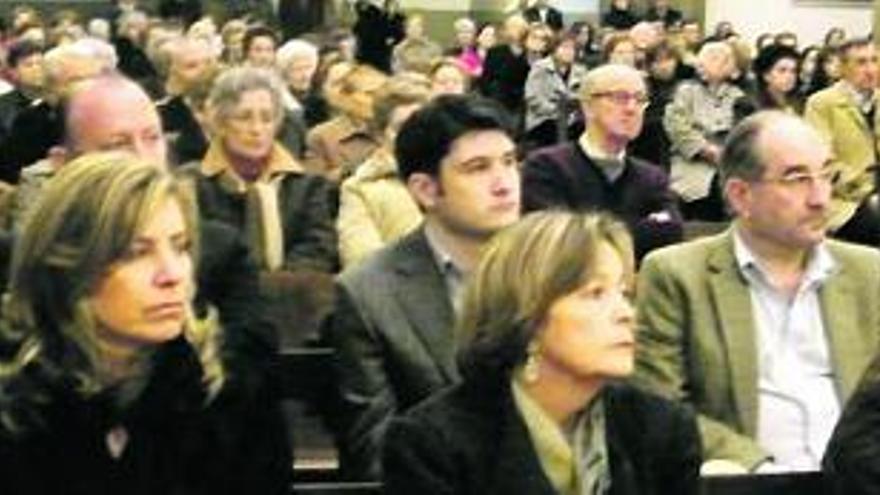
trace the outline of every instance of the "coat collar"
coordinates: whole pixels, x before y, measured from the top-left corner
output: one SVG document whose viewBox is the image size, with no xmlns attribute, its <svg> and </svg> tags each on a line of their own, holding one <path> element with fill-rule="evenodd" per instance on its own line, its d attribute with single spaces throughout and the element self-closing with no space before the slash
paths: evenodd
<svg viewBox="0 0 880 495">
<path fill-rule="evenodd" d="M 304 169 L 283 146 L 276 142 L 273 146 L 270 152 L 269 161 L 263 174 L 263 178 L 281 174 L 298 173 L 303 173 Z M 231 171 L 231 166 L 228 156 L 223 147 L 221 139 L 214 139 L 200 165 L 200 170 L 202 174 L 208 177 L 212 177 L 220 174 L 226 171 Z"/>
</svg>

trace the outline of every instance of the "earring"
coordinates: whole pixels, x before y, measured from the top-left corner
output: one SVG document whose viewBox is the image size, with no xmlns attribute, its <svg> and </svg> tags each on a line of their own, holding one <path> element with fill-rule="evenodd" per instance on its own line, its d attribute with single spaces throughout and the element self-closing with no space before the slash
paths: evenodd
<svg viewBox="0 0 880 495">
<path fill-rule="evenodd" d="M 527 358 L 523 370 L 523 378 L 526 383 L 535 383 L 539 379 L 540 369 L 540 346 L 538 342 L 532 340 L 527 347 Z"/>
</svg>

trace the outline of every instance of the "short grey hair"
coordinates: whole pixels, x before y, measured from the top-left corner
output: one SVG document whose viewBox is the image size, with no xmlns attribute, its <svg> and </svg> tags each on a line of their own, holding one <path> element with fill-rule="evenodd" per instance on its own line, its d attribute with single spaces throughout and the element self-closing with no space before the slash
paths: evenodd
<svg viewBox="0 0 880 495">
<path fill-rule="evenodd" d="M 141 25 L 146 26 L 150 20 L 145 12 L 137 10 L 134 10 L 121 14 L 117 22 L 117 28 L 119 32 L 124 32 L 131 28 L 134 25 Z"/>
<path fill-rule="evenodd" d="M 272 71 L 268 69 L 242 66 L 229 69 L 220 74 L 215 81 L 212 89 L 208 98 L 208 105 L 213 111 L 215 123 L 221 124 L 228 119 L 240 101 L 243 94 L 250 91 L 264 90 L 269 93 L 275 113 L 276 125 L 279 125 L 284 115 L 283 97 L 284 87 L 279 77 Z"/>
<path fill-rule="evenodd" d="M 299 39 L 293 39 L 288 41 L 279 48 L 276 54 L 276 66 L 282 74 L 287 73 L 294 60 L 306 58 L 313 61 L 317 66 L 319 59 L 319 50 L 315 45 L 307 41 Z"/>
<path fill-rule="evenodd" d="M 57 84 L 60 72 L 65 64 L 73 60 L 81 60 L 91 62 L 95 61 L 99 62 L 98 74 L 115 70 L 118 60 L 115 48 L 107 42 L 96 38 L 86 37 L 74 41 L 70 43 L 59 45 L 46 52 L 43 59 L 43 65 L 47 80 L 47 85 L 51 86 Z"/>
<path fill-rule="evenodd" d="M 470 30 L 476 32 L 476 24 L 472 18 L 466 17 L 462 17 L 454 20 L 453 27 L 455 32 L 459 32 L 465 30 Z"/>
<path fill-rule="evenodd" d="M 581 100 L 587 100 L 589 96 L 602 89 L 602 86 L 610 80 L 619 77 L 633 75 L 644 81 L 644 74 L 629 65 L 621 64 L 603 64 L 587 72 L 582 81 L 579 92 L 579 96 Z"/>
</svg>

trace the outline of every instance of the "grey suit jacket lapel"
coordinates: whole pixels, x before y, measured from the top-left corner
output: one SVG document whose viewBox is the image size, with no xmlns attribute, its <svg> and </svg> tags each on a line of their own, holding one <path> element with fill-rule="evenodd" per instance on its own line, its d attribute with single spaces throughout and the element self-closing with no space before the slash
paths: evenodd
<svg viewBox="0 0 880 495">
<path fill-rule="evenodd" d="M 734 401 L 743 430 L 750 435 L 754 435 L 757 428 L 757 389 L 758 371 L 756 342 L 750 292 L 736 264 L 733 248 L 732 231 L 728 230 L 711 249 L 708 259 L 709 276 L 713 306 L 718 317 L 720 339 L 725 347 Z"/>
<path fill-rule="evenodd" d="M 399 281 L 393 289 L 412 328 L 434 360 L 442 375 L 451 382 L 457 380 L 459 375 L 455 363 L 455 339 L 453 334 L 454 314 L 444 280 L 437 267 L 423 230 L 419 229 L 411 235 L 401 246 L 402 251 L 396 263 L 395 272 Z"/>
</svg>

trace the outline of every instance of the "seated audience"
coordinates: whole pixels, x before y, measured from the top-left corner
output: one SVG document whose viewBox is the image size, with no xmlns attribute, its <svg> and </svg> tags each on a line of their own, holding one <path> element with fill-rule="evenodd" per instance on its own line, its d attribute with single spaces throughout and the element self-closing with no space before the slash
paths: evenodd
<svg viewBox="0 0 880 495">
<path fill-rule="evenodd" d="M 333 77 L 329 75 L 324 87 L 328 102 L 337 112 L 336 116 L 310 130 L 306 137 L 308 159 L 303 163 L 309 172 L 320 174 L 337 184 L 352 174 L 355 170 L 378 146 L 377 140 L 369 131 L 375 94 L 387 80 L 386 75 L 367 65 L 346 65 L 339 68 L 340 74 Z"/>
<path fill-rule="evenodd" d="M 735 127 L 728 138 L 719 164 L 724 193 L 735 220 L 727 232 L 654 251 L 645 258 L 639 273 L 637 376 L 647 387 L 690 405 L 697 413 L 706 459 L 714 461 L 705 468 L 715 472 L 768 472 L 817 470 L 842 406 L 848 400 L 880 342 L 880 252 L 826 238 L 827 217 L 830 204 L 832 170 L 828 165 L 830 151 L 817 132 L 799 117 L 777 111 L 754 114 Z"/>
<path fill-rule="evenodd" d="M 42 47 L 29 41 L 15 41 L 7 47 L 6 58 L 7 73 L 6 78 L 14 85 L 11 90 L 0 95 L 0 144 L 8 137 L 16 117 L 27 108 L 38 103 L 37 100 L 42 97 L 45 88 L 44 79 L 44 64 Z"/>
<path fill-rule="evenodd" d="M 279 48 L 276 58 L 276 66 L 290 93 L 303 108 L 303 117 L 306 127 L 310 129 L 320 123 L 326 112 L 326 103 L 315 78 L 320 60 L 318 48 L 308 41 L 294 39 L 287 42 Z"/>
<path fill-rule="evenodd" d="M 808 82 L 805 94 L 808 97 L 815 93 L 831 86 L 841 79 L 841 56 L 838 49 L 825 47 L 820 50 L 816 60 L 815 69 Z"/>
<path fill-rule="evenodd" d="M 630 296 L 634 268 L 630 240 L 623 225 L 602 215 L 553 212 L 534 214 L 498 234 L 487 247 L 468 290 L 456 331 L 464 340 L 459 359 L 463 382 L 439 393 L 390 423 L 384 452 L 385 494 L 433 493 L 465 494 L 476 493 L 572 494 L 624 493 L 639 494 L 700 494 L 698 476 L 701 459 L 700 442 L 693 414 L 680 406 L 618 382 L 633 372 L 635 317 Z"/>
<path fill-rule="evenodd" d="M 44 60 L 44 97 L 25 109 L 18 113 L 11 126 L 8 137 L 0 146 L 0 180 L 17 184 L 21 169 L 44 159 L 51 159 L 50 150 L 55 146 L 61 145 L 63 127 L 60 104 L 72 84 L 78 81 L 114 69 L 117 61 L 113 47 L 105 42 L 93 39 L 83 39 L 76 42 L 56 47 L 45 53 Z"/>
<path fill-rule="evenodd" d="M 399 176 L 393 148 L 396 135 L 405 120 L 431 97 L 427 79 L 414 74 L 401 74 L 392 77 L 379 92 L 374 102 L 374 134 L 381 137 L 381 146 L 360 166 L 354 174 L 343 182 L 340 193 L 340 208 L 337 223 L 340 256 L 343 267 L 348 267 L 385 245 L 394 241 L 416 228 L 422 222 L 422 213 Z"/>
<path fill-rule="evenodd" d="M 339 380 L 344 408 L 343 429 L 340 433 L 340 464 L 347 478 L 378 478 L 381 474 L 380 457 L 386 426 L 393 415 L 403 412 L 432 393 L 459 379 L 454 359 L 456 345 L 452 327 L 465 282 L 475 266 L 484 243 L 500 229 L 518 220 L 520 208 L 520 175 L 512 129 L 504 112 L 493 102 L 471 95 L 446 95 L 435 98 L 404 121 L 395 141 L 395 154 L 400 176 L 424 214 L 422 226 L 343 272 L 338 279 L 339 291 L 336 310 L 328 328 L 328 341 L 336 348 Z"/>
<path fill-rule="evenodd" d="M 284 113 L 281 82 L 269 71 L 250 67 L 228 69 L 217 78 L 208 100 L 214 137 L 203 160 L 185 167 L 184 173 L 194 176 L 202 218 L 217 221 L 231 227 L 246 240 L 250 253 L 260 272 L 260 295 L 267 299 L 271 316 L 286 343 L 311 337 L 332 305 L 332 274 L 337 270 L 337 240 L 334 222 L 336 196 L 331 184 L 322 177 L 305 173 L 301 165 L 275 138 Z"/>
<path fill-rule="evenodd" d="M 525 86 L 525 135 L 526 147 L 531 149 L 552 145 L 567 138 L 567 131 L 570 125 L 574 123 L 576 115 L 577 92 L 586 73 L 586 69 L 575 61 L 576 38 L 569 34 L 557 37 L 551 44 L 550 54 L 532 64 Z"/>
<path fill-rule="evenodd" d="M 457 59 L 462 68 L 466 71 L 469 77 L 474 78 L 478 78 L 482 75 L 484 68 L 484 64 L 488 53 L 497 43 L 496 25 L 491 23 L 484 23 L 477 30 L 476 42 L 473 49 L 464 51 L 458 54 Z"/>
<path fill-rule="evenodd" d="M 47 183 L 65 162 L 81 154 L 98 151 L 123 150 L 130 151 L 139 157 L 167 167 L 168 148 L 162 136 L 160 119 L 153 103 L 143 89 L 133 82 L 113 73 L 88 79 L 72 86 L 65 106 L 64 126 L 65 144 L 59 164 L 42 170 L 30 177 L 16 189 L 16 199 L 22 203 L 19 207 L 23 209 L 18 225 L 23 225 Z M 255 266 L 249 258 L 247 249 L 236 230 L 219 222 L 203 220 L 199 222 L 199 237 L 205 241 L 200 244 L 199 261 L 197 265 L 198 289 L 195 295 L 195 307 L 201 316 L 206 315 L 211 306 L 217 309 L 228 340 L 234 340 L 253 350 L 256 364 L 268 369 L 267 356 L 273 356 L 277 349 L 277 339 L 274 330 L 263 317 L 261 312 L 262 300 L 259 296 L 258 274 Z"/>
<path fill-rule="evenodd" d="M 477 42 L 477 26 L 473 19 L 469 17 L 462 17 L 455 20 L 452 26 L 454 33 L 453 44 L 450 48 L 446 50 L 446 55 L 454 57 L 462 57 L 466 54 L 474 52 Z"/>
<path fill-rule="evenodd" d="M 305 174 L 301 166 L 274 138 L 282 117 L 280 82 L 270 73 L 261 69 L 241 67 L 227 70 L 217 78 L 209 98 L 208 106 L 211 111 L 215 135 L 203 160 L 185 170 L 197 178 L 198 199 L 203 217 L 221 221 L 245 233 L 253 256 L 261 270 L 268 272 L 305 269 L 330 272 L 336 267 L 336 242 L 329 202 L 330 194 L 327 182 L 319 177 Z"/>
<path fill-rule="evenodd" d="M 752 97 L 743 98 L 735 104 L 735 110 L 739 119 L 758 110 L 780 110 L 799 115 L 803 109 L 799 94 L 798 69 L 800 57 L 796 51 L 790 47 L 774 44 L 762 50 L 754 60 L 752 65 L 756 92 Z"/>
<path fill-rule="evenodd" d="M 505 19 L 501 35 L 501 43 L 488 50 L 483 67 L 483 71 L 479 85 L 482 94 L 502 104 L 512 117 L 517 119 L 521 118 L 524 95 L 524 87 L 530 68 L 530 63 L 524 47 L 525 37 L 528 30 L 528 24 L 520 15 L 514 15 Z"/>
<path fill-rule="evenodd" d="M 178 36 L 168 41 L 166 49 L 169 57 L 168 73 L 165 82 L 165 97 L 156 103 L 162 122 L 163 130 L 173 142 L 179 134 L 202 135 L 201 127 L 195 116 L 194 111 L 187 102 L 187 97 L 190 92 L 210 82 L 216 75 L 219 68 L 216 55 L 209 41 L 199 38 Z M 204 146 L 208 142 L 202 141 L 194 148 L 204 153 Z M 200 152 L 192 153 L 200 157 Z"/>
<path fill-rule="evenodd" d="M 699 80 L 681 82 L 664 114 L 664 125 L 672 144 L 672 155 L 670 172 L 672 189 L 682 198 L 682 214 L 686 220 L 698 220 L 719 221 L 725 218 L 724 204 L 717 178 L 717 169 L 723 140 L 734 124 L 734 104 L 746 94 L 728 81 L 734 70 L 733 52 L 726 42 L 710 42 L 702 46 L 698 55 Z"/>
<path fill-rule="evenodd" d="M 470 80 L 468 75 L 461 65 L 458 59 L 445 57 L 434 61 L 428 72 L 432 95 L 436 96 L 444 94 L 463 94 L 468 91 L 470 84 Z"/>
<path fill-rule="evenodd" d="M 424 17 L 420 15 L 407 16 L 405 36 L 403 40 L 395 46 L 392 52 L 392 72 L 397 73 L 410 71 L 414 72 L 426 73 L 432 62 L 443 54 L 439 45 L 427 37 L 424 31 Z"/>
<path fill-rule="evenodd" d="M 642 75 L 632 67 L 621 65 L 603 65 L 589 72 L 580 90 L 581 107 L 587 118 L 587 128 L 576 141 L 538 150 L 528 156 L 523 169 L 523 203 L 526 211 L 541 209 L 558 208 L 580 211 L 605 210 L 620 216 L 633 232 L 638 260 L 652 249 L 682 240 L 682 224 L 666 174 L 656 166 L 626 155 L 627 144 L 639 134 L 648 96 Z"/>
<path fill-rule="evenodd" d="M 603 42 L 602 55 L 602 59 L 603 63 L 628 65 L 635 68 L 641 68 L 644 54 L 639 51 L 634 41 L 628 33 L 613 33 Z"/>
<path fill-rule="evenodd" d="M 647 82 L 649 94 L 649 102 L 644 114 L 644 124 L 638 137 L 629 144 L 628 151 L 634 156 L 655 163 L 668 173 L 671 159 L 670 152 L 671 142 L 663 124 L 666 108 L 670 102 L 677 87 L 680 82 L 691 77 L 691 70 L 682 63 L 676 50 L 670 43 L 664 41 L 657 45 L 646 53 L 645 63 L 648 75 Z"/>
<path fill-rule="evenodd" d="M 16 244 L 10 284 L 0 326 L 3 365 L 0 374 L 0 464 L 5 494 L 110 493 L 181 493 L 210 495 L 218 493 L 288 493 L 291 463 L 290 450 L 277 396 L 268 382 L 250 379 L 252 373 L 235 348 L 224 345 L 216 319 L 196 320 L 193 315 L 194 259 L 198 242 L 194 204 L 185 187 L 156 165 L 126 154 L 86 155 L 64 167 L 46 189 Z"/>
<path fill-rule="evenodd" d="M 814 94 L 807 101 L 805 117 L 831 145 L 832 167 L 838 175 L 838 179 L 834 184 L 829 226 L 834 232 L 835 237 L 880 248 L 880 200 L 878 200 L 877 179 L 878 154 L 880 154 L 880 114 L 876 111 L 880 100 L 880 65 L 874 42 L 868 39 L 855 39 L 847 42 L 840 48 L 842 63 L 842 80 L 830 87 Z"/>
<path fill-rule="evenodd" d="M 245 33 L 242 43 L 242 47 L 244 55 L 243 65 L 259 68 L 270 69 L 274 67 L 275 63 L 275 53 L 278 42 L 278 34 L 272 29 L 262 25 L 256 25 L 249 28 Z"/>
</svg>

